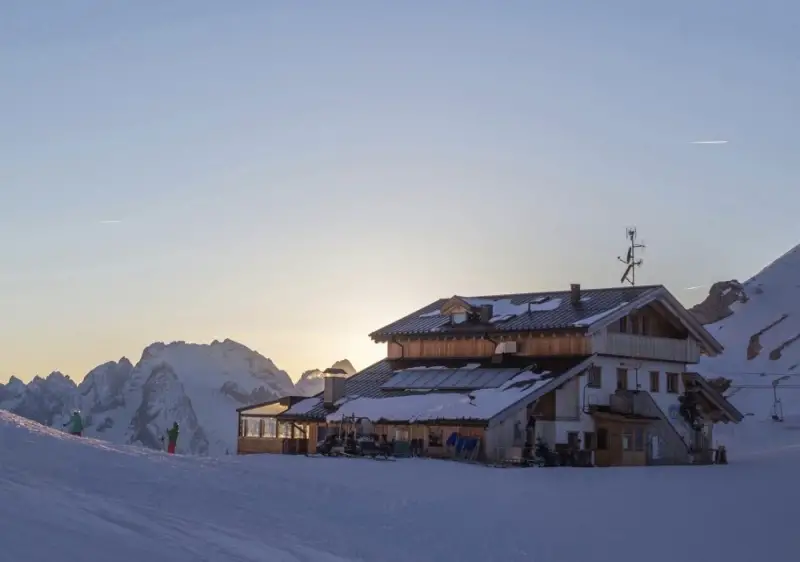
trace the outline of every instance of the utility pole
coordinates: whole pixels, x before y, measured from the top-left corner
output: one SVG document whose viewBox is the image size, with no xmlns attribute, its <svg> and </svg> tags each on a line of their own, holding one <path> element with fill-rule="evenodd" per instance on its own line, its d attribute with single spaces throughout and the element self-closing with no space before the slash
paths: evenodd
<svg viewBox="0 0 800 562">
<path fill-rule="evenodd" d="M 642 243 L 636 243 L 637 233 L 636 227 L 628 227 L 626 230 L 626 237 L 629 241 L 629 245 L 625 259 L 618 256 L 618 260 L 627 265 L 620 282 L 624 283 L 628 282 L 631 286 L 635 286 L 635 276 L 636 268 L 641 267 L 643 263 L 643 259 L 636 259 L 636 250 L 647 247 Z"/>
</svg>

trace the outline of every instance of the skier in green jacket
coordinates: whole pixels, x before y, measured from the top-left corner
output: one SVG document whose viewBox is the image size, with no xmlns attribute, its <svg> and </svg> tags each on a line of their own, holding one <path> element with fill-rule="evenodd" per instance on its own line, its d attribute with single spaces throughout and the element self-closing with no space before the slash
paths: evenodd
<svg viewBox="0 0 800 562">
<path fill-rule="evenodd" d="M 80 414 L 80 410 L 74 410 L 70 418 L 67 423 L 63 424 L 64 427 L 69 426 L 68 432 L 72 435 L 78 436 L 82 436 L 82 432 L 84 428 L 83 421 Z"/>
<path fill-rule="evenodd" d="M 167 431 L 168 443 L 168 454 L 174 454 L 176 446 L 179 433 L 179 426 L 177 422 L 174 422 L 172 427 Z"/>
</svg>

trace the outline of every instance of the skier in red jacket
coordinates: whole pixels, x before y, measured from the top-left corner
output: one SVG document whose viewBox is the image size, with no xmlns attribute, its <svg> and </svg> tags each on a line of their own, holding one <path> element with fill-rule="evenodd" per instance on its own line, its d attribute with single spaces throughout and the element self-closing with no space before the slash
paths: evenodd
<svg viewBox="0 0 800 562">
<path fill-rule="evenodd" d="M 168 454 L 174 454 L 176 446 L 179 433 L 179 426 L 177 422 L 174 422 L 172 427 L 167 431 L 168 443 Z"/>
</svg>

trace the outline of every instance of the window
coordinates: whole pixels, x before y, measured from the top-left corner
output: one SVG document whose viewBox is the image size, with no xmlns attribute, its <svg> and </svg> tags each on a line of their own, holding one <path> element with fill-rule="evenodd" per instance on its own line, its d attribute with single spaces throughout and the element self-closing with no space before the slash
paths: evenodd
<svg viewBox="0 0 800 562">
<path fill-rule="evenodd" d="M 431 430 L 428 436 L 428 447 L 443 447 L 443 436 L 441 430 Z"/>
<path fill-rule="evenodd" d="M 264 426 L 263 437 L 268 438 L 275 438 L 277 434 L 277 423 L 275 418 L 264 418 Z"/>
<path fill-rule="evenodd" d="M 628 390 L 628 370 L 624 368 L 617 368 L 617 382 L 616 386 L 617 390 Z"/>
<path fill-rule="evenodd" d="M 594 432 L 584 432 L 584 450 L 593 450 L 597 448 L 596 436 Z"/>
<path fill-rule="evenodd" d="M 278 438 L 292 438 L 292 424 L 285 422 L 278 422 Z"/>
<path fill-rule="evenodd" d="M 650 392 L 657 393 L 660 391 L 660 371 L 650 371 Z"/>
<path fill-rule="evenodd" d="M 468 316 L 467 312 L 458 312 L 451 315 L 452 324 L 459 324 L 467 322 Z"/>
<path fill-rule="evenodd" d="M 579 432 L 567 432 L 567 443 L 570 448 L 576 449 L 580 449 L 580 436 Z"/>
<path fill-rule="evenodd" d="M 628 317 L 624 317 L 619 320 L 619 332 L 622 333 L 627 333 L 628 331 Z"/>
<path fill-rule="evenodd" d="M 589 368 L 587 375 L 587 386 L 591 388 L 602 388 L 602 372 L 601 367 L 597 366 L 593 366 Z"/>
<path fill-rule="evenodd" d="M 630 432 L 626 432 L 622 434 L 622 447 L 623 451 L 629 451 L 633 450 L 633 437 Z"/>
<path fill-rule="evenodd" d="M 404 428 L 395 428 L 394 435 L 394 439 L 397 441 L 404 442 L 409 441 L 409 433 L 408 429 Z"/>
<path fill-rule="evenodd" d="M 597 450 L 607 450 L 608 446 L 608 432 L 606 428 L 598 428 L 597 433 Z"/>
<path fill-rule="evenodd" d="M 644 451 L 644 430 L 640 428 L 637 428 L 634 433 L 634 449 L 637 451 Z"/>
<path fill-rule="evenodd" d="M 667 382 L 666 380 L 667 392 L 670 393 L 677 394 L 679 391 L 678 373 L 666 373 Z"/>
<path fill-rule="evenodd" d="M 644 336 L 649 335 L 650 331 L 650 318 L 646 316 L 642 316 L 641 319 L 640 334 Z"/>
<path fill-rule="evenodd" d="M 294 432 L 294 438 L 299 439 L 309 439 L 309 426 L 306 424 L 298 423 L 293 424 Z"/>
<path fill-rule="evenodd" d="M 244 430 L 244 437 L 260 437 L 260 418 L 254 418 L 250 417 L 248 418 L 244 418 L 245 427 Z"/>
</svg>

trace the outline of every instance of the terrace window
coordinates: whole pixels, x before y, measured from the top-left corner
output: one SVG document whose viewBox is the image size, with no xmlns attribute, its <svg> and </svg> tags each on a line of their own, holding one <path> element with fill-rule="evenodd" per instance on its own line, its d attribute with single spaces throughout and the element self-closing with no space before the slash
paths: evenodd
<svg viewBox="0 0 800 562">
<path fill-rule="evenodd" d="M 292 438 L 292 424 L 285 422 L 278 422 L 278 437 L 284 439 L 288 438 Z"/>
<path fill-rule="evenodd" d="M 264 418 L 264 424 L 263 437 L 268 438 L 275 438 L 277 434 L 277 422 L 275 418 Z"/>
<path fill-rule="evenodd" d="M 243 432 L 243 437 L 260 437 L 260 432 L 261 420 L 258 418 L 243 418 L 244 425 Z"/>
</svg>

